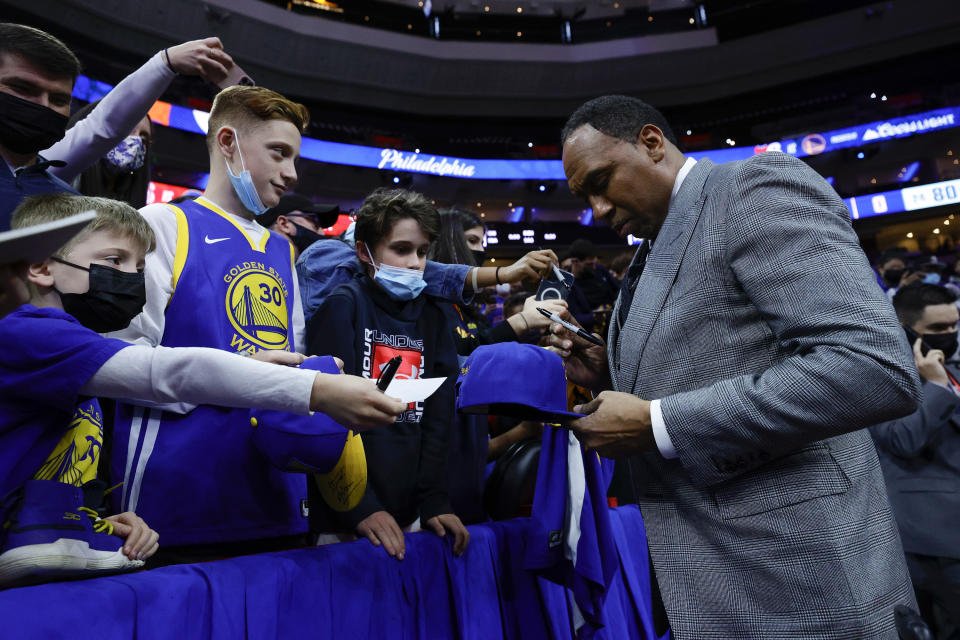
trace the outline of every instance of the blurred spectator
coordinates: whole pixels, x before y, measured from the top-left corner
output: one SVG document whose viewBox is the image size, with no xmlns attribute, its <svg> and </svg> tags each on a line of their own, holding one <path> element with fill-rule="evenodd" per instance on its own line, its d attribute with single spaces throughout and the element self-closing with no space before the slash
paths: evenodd
<svg viewBox="0 0 960 640">
<path fill-rule="evenodd" d="M 578 286 L 583 292 L 591 309 L 613 304 L 619 292 L 617 281 L 603 265 L 598 262 L 596 250 L 592 242 L 584 238 L 578 238 L 570 246 L 571 271 L 574 275 Z"/>
<path fill-rule="evenodd" d="M 279 233 L 288 239 L 293 246 L 296 258 L 313 243 L 326 237 L 320 233 L 323 229 L 335 225 L 340 214 L 340 208 L 334 204 L 316 204 L 306 197 L 295 194 L 289 194 L 281 197 L 278 204 L 257 217 L 257 222 L 263 226 Z"/>
<path fill-rule="evenodd" d="M 960 285 L 960 251 L 954 255 L 954 262 L 948 269 L 949 274 L 946 279 L 948 283 L 955 285 Z"/>
<path fill-rule="evenodd" d="M 958 312 L 955 294 L 943 287 L 922 283 L 900 288 L 892 300 L 900 322 L 907 328 L 917 367 L 923 382 L 923 400 L 919 409 L 909 416 L 873 426 L 870 431 L 876 443 L 889 495 L 897 520 L 918 602 L 927 621 L 935 624 L 940 621 L 939 638 L 960 638 L 960 514 L 960 387 L 957 383 L 960 372 L 956 362 Z"/>
<path fill-rule="evenodd" d="M 482 501 L 485 476 L 484 472 L 489 453 L 489 430 L 487 416 L 456 414 L 456 428 L 451 430 L 448 452 L 448 489 L 453 510 L 464 522 L 471 523 L 486 520 Z M 454 334 L 460 366 L 479 345 L 518 340 L 532 333 L 537 336 L 543 328 L 549 326 L 549 320 L 537 311 L 533 303 L 524 309 L 521 297 L 519 313 L 507 315 L 505 321 L 492 325 L 484 314 L 473 304 L 448 303 L 440 305 L 450 329 Z M 439 237 L 432 250 L 432 258 L 438 262 L 479 266 L 485 262 L 484 242 L 486 227 L 480 218 L 467 211 L 452 209 L 441 212 Z M 560 314 L 567 306 L 562 301 L 551 300 L 540 305 Z M 537 256 L 545 252 L 537 251 Z"/>
<path fill-rule="evenodd" d="M 922 274 L 921 281 L 927 284 L 941 284 L 942 276 L 941 277 L 943 265 L 936 256 L 931 256 L 917 262 L 918 272 Z"/>
<path fill-rule="evenodd" d="M 523 291 L 511 294 L 503 303 L 503 311 L 504 317 L 508 319 L 522 312 L 526 300 L 532 295 L 528 292 Z M 519 339 L 524 336 L 518 336 L 518 341 L 525 341 Z"/>
<path fill-rule="evenodd" d="M 445 315 L 456 332 L 459 356 L 467 357 L 478 345 L 515 340 L 529 331 L 538 331 L 549 326 L 549 320 L 537 311 L 533 303 L 524 308 L 521 303 L 521 312 L 516 314 L 504 314 L 505 321 L 492 326 L 485 315 L 472 304 L 453 304 L 444 306 Z M 439 263 L 479 266 L 485 262 L 484 240 L 486 228 L 483 222 L 474 214 L 461 210 L 451 209 L 441 213 L 440 236 L 434 247 L 432 257 Z M 537 250 L 527 254 L 516 262 L 545 260 L 549 262 L 556 259 L 552 251 Z M 551 311 L 561 312 L 567 305 L 558 301 L 549 301 L 540 304 Z"/>
<path fill-rule="evenodd" d="M 125 202 L 136 208 L 141 208 L 146 205 L 147 192 L 150 180 L 150 167 L 151 147 L 153 136 L 153 123 L 145 115 L 136 125 L 130 134 L 73 180 L 73 184 L 83 195 L 109 198 Z M 68 131 L 84 119 L 101 104 L 102 100 L 88 104 L 72 115 L 68 123 Z"/>
<path fill-rule="evenodd" d="M 901 279 L 906 271 L 906 265 L 904 251 L 900 249 L 893 249 L 884 252 L 881 256 L 875 268 L 877 273 L 878 283 L 884 291 L 895 290 L 899 285 Z"/>
<path fill-rule="evenodd" d="M 72 182 L 85 195 L 109 197 L 127 202 L 137 208 L 145 206 L 150 173 L 152 125 L 146 114 L 177 74 L 198 76 L 214 84 L 223 82 L 233 65 L 232 58 L 224 51 L 218 38 L 212 37 L 183 43 L 158 52 L 136 71 L 122 81 L 102 99 L 81 109 L 70 119 L 69 130 L 63 139 L 42 153 L 44 157 L 66 162 L 65 166 L 52 168 L 52 173 L 63 180 Z"/>
<path fill-rule="evenodd" d="M 566 299 L 570 313 L 585 330 L 590 331 L 594 331 L 594 316 L 593 309 L 579 285 L 579 281 L 575 279 Z M 576 260 L 571 254 L 567 254 L 560 260 L 560 268 L 571 273 L 576 277 L 574 270 Z"/>
<path fill-rule="evenodd" d="M 929 274 L 920 268 L 910 268 L 906 261 L 905 251 L 899 247 L 888 250 L 882 254 L 877 266 L 878 283 L 892 300 L 898 289 L 923 280 Z M 920 258 L 919 263 L 930 263 Z"/>
<path fill-rule="evenodd" d="M 59 192 L 76 193 L 74 189 L 51 172 L 52 163 L 38 153 L 63 137 L 69 115 L 72 89 L 80 68 L 79 60 L 60 40 L 38 29 L 10 23 L 0 23 L 0 152 L 5 166 L 0 168 L 0 231 L 10 230 L 10 214 L 22 200 L 30 195 Z"/>
<path fill-rule="evenodd" d="M 611 274 L 618 282 L 623 280 L 630 263 L 634 255 L 634 251 L 630 250 L 618 254 L 611 262 L 610 267 Z"/>
</svg>

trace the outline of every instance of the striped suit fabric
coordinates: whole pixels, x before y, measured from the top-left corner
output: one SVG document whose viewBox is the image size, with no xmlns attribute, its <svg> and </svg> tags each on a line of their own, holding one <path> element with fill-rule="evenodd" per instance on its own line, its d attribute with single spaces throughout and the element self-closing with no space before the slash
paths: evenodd
<svg viewBox="0 0 960 640">
<path fill-rule="evenodd" d="M 874 446 L 865 427 L 912 412 L 921 391 L 912 355 L 886 296 L 878 287 L 841 199 L 825 181 L 804 163 L 786 154 L 771 152 L 723 166 L 700 160 L 685 178 L 653 243 L 623 324 L 612 322 L 608 344 L 614 389 L 661 401 L 662 416 L 679 457 L 669 461 L 655 452 L 630 459 L 631 473 L 647 529 L 648 543 L 671 627 L 677 640 L 767 640 L 896 638 L 893 611 L 897 603 L 915 606 L 900 539 L 892 516 Z"/>
</svg>

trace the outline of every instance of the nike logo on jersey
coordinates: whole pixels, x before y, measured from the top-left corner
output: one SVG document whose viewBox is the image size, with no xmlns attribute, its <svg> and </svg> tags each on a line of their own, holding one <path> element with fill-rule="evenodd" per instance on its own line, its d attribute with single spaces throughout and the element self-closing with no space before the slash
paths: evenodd
<svg viewBox="0 0 960 640">
<path fill-rule="evenodd" d="M 216 238 L 212 239 L 207 235 L 204 239 L 207 244 L 213 244 L 231 239 L 228 237 L 220 238 Z"/>
</svg>

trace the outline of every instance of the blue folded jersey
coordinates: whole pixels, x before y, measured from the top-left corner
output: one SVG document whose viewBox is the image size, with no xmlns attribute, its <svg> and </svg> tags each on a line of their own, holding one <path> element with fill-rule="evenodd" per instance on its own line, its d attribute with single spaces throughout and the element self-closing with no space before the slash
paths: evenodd
<svg viewBox="0 0 960 640">
<path fill-rule="evenodd" d="M 579 637 L 587 637 L 605 625 L 603 606 L 608 588 L 620 564 L 612 530 L 606 493 L 613 473 L 614 463 L 591 452 L 586 452 L 570 431 L 562 428 L 545 427 L 524 567 L 572 590 L 574 600 L 575 624 Z"/>
</svg>

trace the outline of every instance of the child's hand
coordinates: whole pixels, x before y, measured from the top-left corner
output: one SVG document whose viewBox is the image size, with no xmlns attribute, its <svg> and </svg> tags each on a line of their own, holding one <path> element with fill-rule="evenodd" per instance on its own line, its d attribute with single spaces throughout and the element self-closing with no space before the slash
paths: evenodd
<svg viewBox="0 0 960 640">
<path fill-rule="evenodd" d="M 126 538 L 123 549 L 124 554 L 132 560 L 144 560 L 152 556 L 158 549 L 159 534 L 148 527 L 144 520 L 131 511 L 103 518 L 112 523 L 114 528 L 113 534 L 122 538 Z"/>
<path fill-rule="evenodd" d="M 377 390 L 375 381 L 355 376 L 317 373 L 314 383 L 310 404 L 311 410 L 323 412 L 342 425 L 361 431 L 392 424 L 407 408 L 406 404 Z"/>
<path fill-rule="evenodd" d="M 428 528 L 435 532 L 438 536 L 443 537 L 448 533 L 454 537 L 454 543 L 453 550 L 455 555 L 459 556 L 463 554 L 469 544 L 470 534 L 458 516 L 454 514 L 443 514 L 433 517 L 427 520 L 426 524 Z"/>
<path fill-rule="evenodd" d="M 292 366 L 297 366 L 303 362 L 307 357 L 302 354 L 281 350 L 262 349 L 256 352 L 251 358 L 258 361 L 281 365 Z"/>
<path fill-rule="evenodd" d="M 403 560 L 405 552 L 405 541 L 403 532 L 392 515 L 385 511 L 377 511 L 360 522 L 356 528 L 358 534 L 365 537 L 376 546 L 383 546 L 387 553 L 392 557 Z"/>
</svg>

